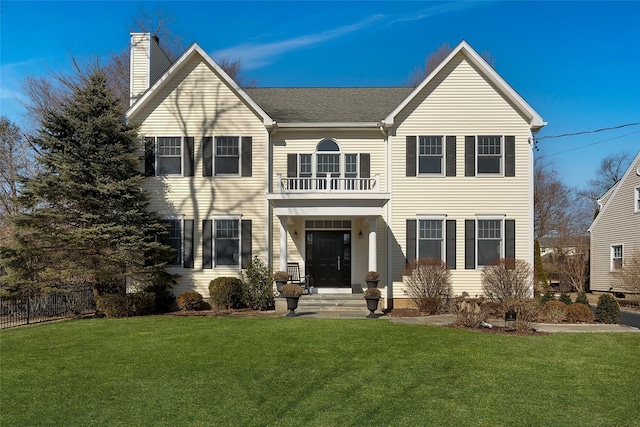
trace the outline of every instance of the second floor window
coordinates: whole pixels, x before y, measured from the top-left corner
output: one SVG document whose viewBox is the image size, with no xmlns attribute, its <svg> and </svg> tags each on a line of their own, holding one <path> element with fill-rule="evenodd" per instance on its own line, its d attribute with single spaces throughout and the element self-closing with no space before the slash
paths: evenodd
<svg viewBox="0 0 640 427">
<path fill-rule="evenodd" d="M 178 137 L 157 137 L 157 171 L 158 175 L 182 175 L 182 138 Z"/>
<path fill-rule="evenodd" d="M 418 170 L 419 174 L 442 174 L 443 170 L 443 140 L 442 136 L 420 136 L 419 139 L 418 166 Z"/>
<path fill-rule="evenodd" d="M 477 145 L 477 170 L 478 174 L 498 174 L 502 173 L 502 151 L 501 136 L 478 136 Z"/>
<path fill-rule="evenodd" d="M 240 160 L 239 137 L 222 136 L 215 138 L 215 163 L 214 165 L 215 175 L 238 175 L 240 168 L 239 166 Z"/>
</svg>

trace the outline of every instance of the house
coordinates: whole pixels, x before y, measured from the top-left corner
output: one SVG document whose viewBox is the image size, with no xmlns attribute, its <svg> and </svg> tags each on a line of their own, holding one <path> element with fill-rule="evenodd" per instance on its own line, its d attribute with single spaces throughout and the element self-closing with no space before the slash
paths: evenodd
<svg viewBox="0 0 640 427">
<path fill-rule="evenodd" d="M 589 279 L 589 251 L 590 247 L 589 236 L 579 236 L 572 236 L 544 237 L 539 239 L 541 258 L 544 267 L 547 273 L 548 281 L 549 286 L 553 289 L 562 292 L 571 292 L 576 290 L 574 284 L 579 283 L 579 289 L 588 289 Z M 559 268 L 558 262 L 563 266 Z"/>
<path fill-rule="evenodd" d="M 131 104 L 125 119 L 140 124 L 145 140 L 145 186 L 152 196 L 151 207 L 165 217 L 171 228 L 169 242 L 178 252 L 170 272 L 181 275 L 176 292 L 193 289 L 207 296 L 209 281 L 220 276 L 237 276 L 253 256 L 259 256 L 275 270 L 286 270 L 287 262 L 295 262 L 313 278 L 314 293 L 351 293 L 363 284 L 366 271 L 379 271 L 386 308 L 409 304 L 402 277 L 407 261 L 419 257 L 441 258 L 451 267 L 454 293 L 482 294 L 480 279 L 483 266 L 498 258 L 520 258 L 533 264 L 533 135 L 546 124 L 525 100 L 463 40 L 429 76 L 415 88 L 241 88 L 195 43 L 173 63 L 169 63 L 152 35 L 134 32 L 131 37 Z"/>
<path fill-rule="evenodd" d="M 635 252 L 640 251 L 640 152 L 639 152 L 619 182 L 607 191 L 598 201 L 601 210 L 590 227 L 591 239 L 591 290 L 602 291 L 622 291 L 616 284 L 613 273 L 621 269 Z"/>
</svg>

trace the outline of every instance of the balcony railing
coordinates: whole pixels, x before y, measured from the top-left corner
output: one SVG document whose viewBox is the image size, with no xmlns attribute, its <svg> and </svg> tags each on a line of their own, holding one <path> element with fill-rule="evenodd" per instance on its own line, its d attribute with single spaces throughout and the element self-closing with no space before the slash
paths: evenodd
<svg viewBox="0 0 640 427">
<path fill-rule="evenodd" d="M 277 174 L 277 180 L 279 183 L 279 189 L 281 193 L 298 192 L 370 192 L 379 191 L 378 185 L 379 179 L 379 174 L 372 178 L 355 178 L 333 177 L 309 177 L 283 178 L 281 174 Z"/>
</svg>

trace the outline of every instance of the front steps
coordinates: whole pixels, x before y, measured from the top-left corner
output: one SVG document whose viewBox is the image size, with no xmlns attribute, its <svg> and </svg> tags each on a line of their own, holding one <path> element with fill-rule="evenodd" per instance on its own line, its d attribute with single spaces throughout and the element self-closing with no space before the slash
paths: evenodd
<svg viewBox="0 0 640 427">
<path fill-rule="evenodd" d="M 339 312 L 348 313 L 354 315 L 361 314 L 364 318 L 369 312 L 367 309 L 366 301 L 362 293 L 358 294 L 328 294 L 320 293 L 318 294 L 306 294 L 300 297 L 298 307 L 295 311 L 298 315 L 315 314 L 325 312 Z M 276 312 L 287 313 L 286 300 L 282 297 L 276 297 Z M 381 314 L 384 307 L 384 299 L 381 298 L 375 314 Z"/>
</svg>

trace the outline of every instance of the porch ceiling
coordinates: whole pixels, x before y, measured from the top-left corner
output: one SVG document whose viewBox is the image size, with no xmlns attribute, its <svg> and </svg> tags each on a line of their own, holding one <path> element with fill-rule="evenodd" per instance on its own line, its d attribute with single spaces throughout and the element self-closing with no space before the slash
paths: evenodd
<svg viewBox="0 0 640 427">
<path fill-rule="evenodd" d="M 364 217 L 376 217 L 382 215 L 382 208 L 390 199 L 390 193 L 360 194 L 318 194 L 279 194 L 268 194 L 267 198 L 275 210 L 275 214 L 280 217 L 285 216 L 299 216 L 314 217 L 323 216 Z"/>
</svg>

